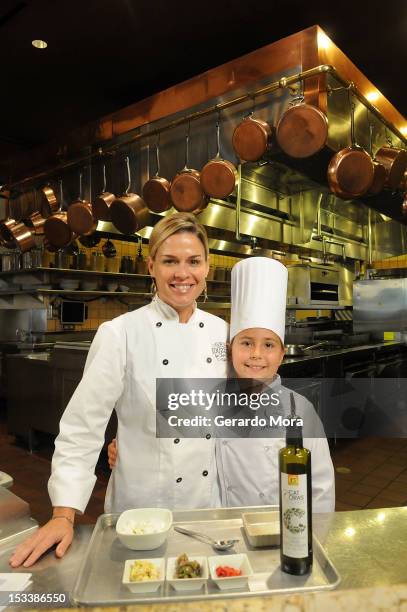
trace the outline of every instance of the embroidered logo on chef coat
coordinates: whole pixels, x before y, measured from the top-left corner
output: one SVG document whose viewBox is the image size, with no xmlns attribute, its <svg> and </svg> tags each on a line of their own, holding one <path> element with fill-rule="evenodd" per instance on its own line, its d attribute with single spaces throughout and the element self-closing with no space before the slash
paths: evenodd
<svg viewBox="0 0 407 612">
<path fill-rule="evenodd" d="M 216 342 L 212 344 L 212 353 L 216 359 L 222 361 L 226 361 L 227 359 L 227 348 L 226 343 L 222 342 Z"/>
</svg>

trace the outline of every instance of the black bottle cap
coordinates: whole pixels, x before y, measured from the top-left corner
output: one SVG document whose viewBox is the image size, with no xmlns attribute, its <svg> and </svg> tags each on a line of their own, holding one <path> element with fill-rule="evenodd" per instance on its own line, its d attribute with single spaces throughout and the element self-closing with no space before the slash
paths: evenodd
<svg viewBox="0 0 407 612">
<path fill-rule="evenodd" d="M 294 446 L 298 448 L 303 448 L 303 440 L 302 427 L 296 424 L 286 427 L 286 446 Z M 295 423 L 295 419 L 297 419 L 295 401 L 293 393 L 291 391 L 290 396 L 290 417 L 293 421 L 291 422 Z"/>
</svg>

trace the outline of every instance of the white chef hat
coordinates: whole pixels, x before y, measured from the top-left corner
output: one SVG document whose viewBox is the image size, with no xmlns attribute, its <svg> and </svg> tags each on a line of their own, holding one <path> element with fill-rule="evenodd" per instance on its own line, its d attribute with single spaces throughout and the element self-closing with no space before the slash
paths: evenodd
<svg viewBox="0 0 407 612">
<path fill-rule="evenodd" d="M 230 341 L 241 331 L 251 328 L 266 328 L 277 334 L 284 345 L 286 300 L 288 276 L 287 268 L 277 260 L 264 257 L 252 257 L 241 261 L 233 267 L 231 277 L 231 297 L 232 305 L 231 310 Z"/>
</svg>

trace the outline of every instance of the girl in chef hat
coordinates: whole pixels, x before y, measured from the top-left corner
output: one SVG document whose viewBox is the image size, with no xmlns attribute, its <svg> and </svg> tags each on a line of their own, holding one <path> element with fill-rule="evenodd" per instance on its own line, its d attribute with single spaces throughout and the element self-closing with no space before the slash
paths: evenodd
<svg viewBox="0 0 407 612">
<path fill-rule="evenodd" d="M 287 283 L 288 275 L 287 268 L 278 261 L 270 258 L 254 257 L 238 262 L 232 270 L 230 344 L 231 358 L 236 377 L 257 380 L 264 383 L 272 393 L 279 393 L 280 403 L 276 410 L 271 405 L 268 410 L 279 412 L 285 406 L 284 414 L 288 414 L 290 390 L 282 386 L 278 369 L 284 357 L 284 339 Z M 221 484 L 222 506 L 244 506 L 270 504 L 278 504 L 278 450 L 286 445 L 284 432 L 279 432 L 283 437 L 218 439 L 216 448 L 218 472 Z M 313 437 L 304 437 L 304 446 L 312 452 L 312 468 L 313 512 L 328 512 L 334 510 L 335 502 L 334 471 L 327 441 L 321 424 L 312 404 L 304 397 L 294 392 L 297 416 L 302 417 L 305 425 Z"/>
<path fill-rule="evenodd" d="M 286 267 L 276 260 L 262 257 L 253 257 L 239 262 L 233 267 L 231 293 L 232 300 L 230 334 L 230 354 L 235 376 L 241 379 L 252 379 L 266 384 L 270 391 L 279 393 L 281 400 L 279 406 L 273 410 L 275 414 L 281 413 L 282 407 L 288 404 L 289 390 L 282 386 L 278 369 L 284 357 L 284 339 L 287 283 L 288 275 Z M 254 438 L 241 438 L 237 437 L 217 440 L 216 457 L 223 506 L 244 506 L 270 504 L 278 504 L 278 450 L 286 445 L 283 431 L 282 437 Z M 311 403 L 304 396 L 294 393 L 297 415 L 303 418 L 308 430 L 313 432 L 313 437 L 304 437 L 304 446 L 310 450 L 312 455 L 312 472 L 313 512 L 329 512 L 334 510 L 335 501 L 334 471 L 327 441 L 320 422 Z M 115 464 L 117 451 L 114 441 L 108 447 L 109 464 L 112 468 Z"/>
</svg>

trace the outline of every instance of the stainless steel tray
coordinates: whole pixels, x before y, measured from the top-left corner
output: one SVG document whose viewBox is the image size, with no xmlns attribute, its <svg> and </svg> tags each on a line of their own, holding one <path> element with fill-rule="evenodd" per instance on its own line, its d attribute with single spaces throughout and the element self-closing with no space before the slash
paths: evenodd
<svg viewBox="0 0 407 612">
<path fill-rule="evenodd" d="M 189 555 L 203 555 L 210 556 L 216 554 L 211 546 L 171 530 L 167 542 L 154 551 L 133 551 L 124 547 L 116 536 L 115 527 L 119 514 L 106 514 L 99 517 L 95 526 L 88 548 L 82 562 L 71 596 L 72 604 L 95 606 L 104 605 L 126 605 L 132 603 L 146 603 L 188 601 L 203 599 L 231 598 L 333 589 L 340 583 L 340 577 L 318 540 L 314 538 L 314 561 L 312 573 L 307 576 L 291 576 L 280 571 L 280 552 L 278 547 L 258 549 L 251 547 L 243 530 L 242 513 L 247 512 L 261 512 L 275 510 L 275 506 L 250 507 L 173 511 L 174 523 L 194 530 L 203 532 L 217 539 L 239 538 L 239 542 L 230 552 L 218 553 L 227 563 L 227 555 L 233 553 L 247 553 L 254 572 L 245 588 L 228 591 L 222 591 L 209 579 L 201 590 L 183 593 L 177 592 L 166 581 L 157 593 L 134 594 L 122 585 L 122 579 L 124 564 L 127 559 L 169 557 L 185 552 Z"/>
</svg>

